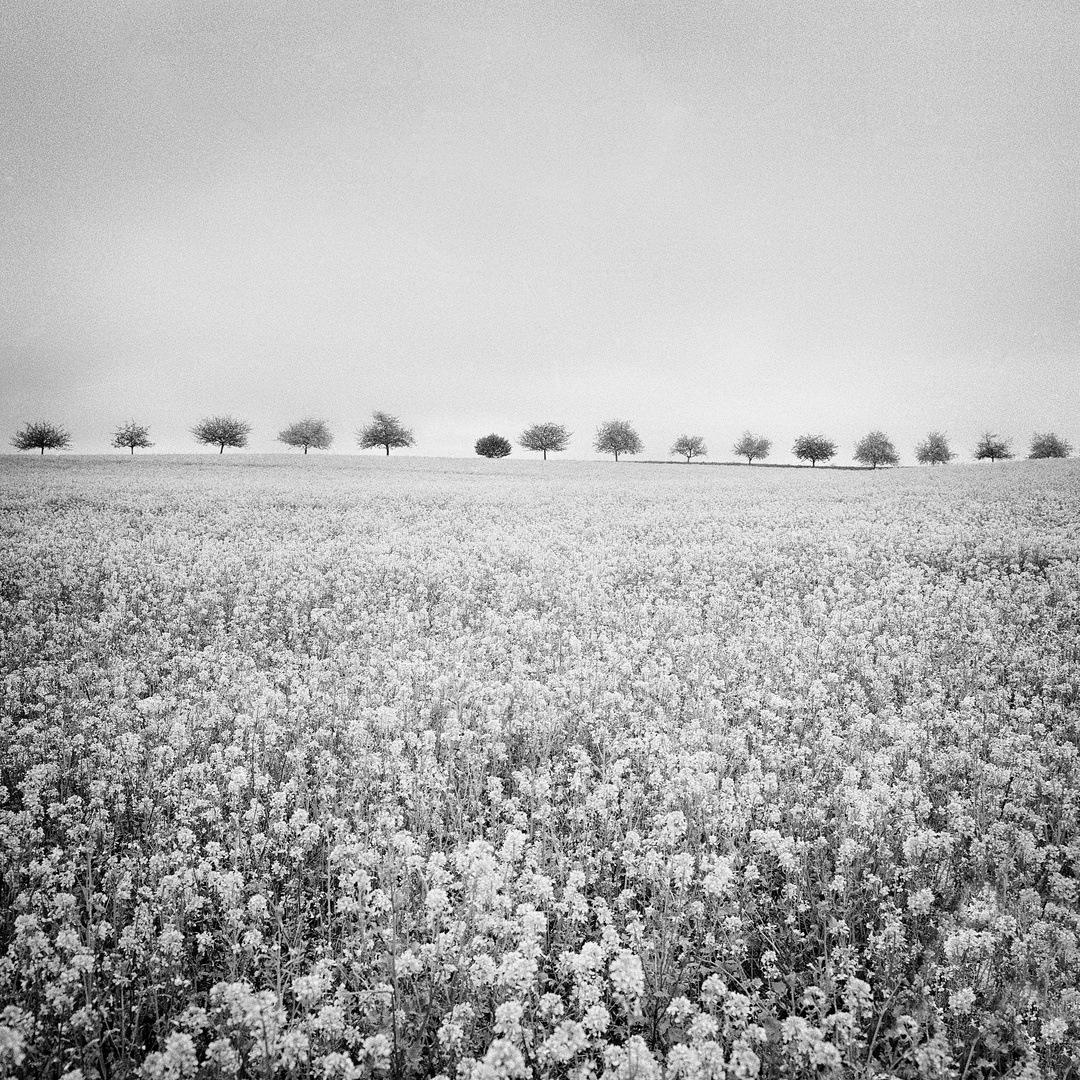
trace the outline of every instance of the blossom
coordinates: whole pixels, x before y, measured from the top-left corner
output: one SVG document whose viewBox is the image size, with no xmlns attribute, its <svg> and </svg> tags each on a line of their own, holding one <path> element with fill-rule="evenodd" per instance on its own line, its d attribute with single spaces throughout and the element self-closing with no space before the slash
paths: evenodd
<svg viewBox="0 0 1080 1080">
<path fill-rule="evenodd" d="M 475 1065 L 471 1072 L 471 1080 L 514 1080 L 525 1077 L 527 1073 L 525 1061 L 520 1050 L 511 1041 L 504 1039 L 496 1039 L 489 1046 L 482 1060 Z"/>
<path fill-rule="evenodd" d="M 976 995 L 973 989 L 969 986 L 950 993 L 949 998 L 949 1004 L 950 1010 L 959 1015 L 966 1015 L 971 1012 L 976 999 Z"/>
<path fill-rule="evenodd" d="M 637 1000 L 644 992 L 644 973 L 639 956 L 623 948 L 609 963 L 609 975 L 614 991 L 629 1000 Z"/>
</svg>

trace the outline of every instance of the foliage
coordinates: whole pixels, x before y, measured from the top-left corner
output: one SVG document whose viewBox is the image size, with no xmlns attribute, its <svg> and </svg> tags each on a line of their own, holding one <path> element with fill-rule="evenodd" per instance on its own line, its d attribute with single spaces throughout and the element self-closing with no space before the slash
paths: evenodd
<svg viewBox="0 0 1080 1080">
<path fill-rule="evenodd" d="M 695 435 L 681 435 L 675 441 L 668 453 L 674 455 L 681 455 L 686 457 L 688 464 L 695 456 L 706 456 L 707 448 L 703 437 Z"/>
<path fill-rule="evenodd" d="M 503 436 L 493 433 L 476 440 L 474 449 L 477 455 L 489 458 L 500 458 L 510 455 L 512 451 L 511 443 Z"/>
<path fill-rule="evenodd" d="M 617 462 L 620 454 L 637 454 L 642 452 L 643 448 L 642 440 L 629 421 L 616 419 L 603 422 L 597 429 L 594 445 L 595 452 L 613 454 Z"/>
<path fill-rule="evenodd" d="M 206 445 L 218 445 L 220 455 L 225 447 L 242 448 L 246 446 L 252 427 L 248 422 L 226 415 L 217 415 L 200 420 L 191 430 L 197 442 Z"/>
<path fill-rule="evenodd" d="M 951 450 L 946 435 L 938 431 L 932 431 L 926 437 L 916 448 L 915 453 L 917 461 L 921 464 L 947 464 L 956 457 L 955 452 Z"/>
<path fill-rule="evenodd" d="M 132 456 L 135 448 L 149 448 L 154 445 L 149 438 L 149 430 L 148 426 L 140 424 L 133 419 L 115 430 L 112 446 L 118 449 L 129 448 Z"/>
<path fill-rule="evenodd" d="M 1029 459 L 1068 458 L 1072 452 L 1072 448 L 1069 442 L 1052 432 L 1036 433 L 1032 438 L 1029 455 Z"/>
<path fill-rule="evenodd" d="M 403 448 L 416 444 L 413 432 L 402 425 L 398 417 L 376 410 L 373 414 L 371 423 L 363 427 L 357 434 L 358 440 L 362 450 L 380 447 L 384 448 L 387 456 L 392 448 Z"/>
<path fill-rule="evenodd" d="M 870 466 L 875 469 L 883 465 L 899 465 L 899 457 L 891 440 L 882 431 L 872 431 L 857 442 L 855 449 L 854 458 L 862 464 Z"/>
<path fill-rule="evenodd" d="M 807 434 L 798 437 L 792 448 L 793 455 L 800 460 L 809 460 L 814 467 L 818 461 L 828 461 L 837 453 L 836 443 L 822 435 Z"/>
<path fill-rule="evenodd" d="M 534 451 L 542 452 L 545 460 L 549 451 L 555 452 L 565 450 L 569 438 L 571 434 L 563 425 L 551 422 L 533 424 L 519 437 L 519 443 L 523 448 Z"/>
<path fill-rule="evenodd" d="M 279 433 L 276 439 L 291 447 L 302 448 L 305 456 L 310 448 L 321 449 L 329 449 L 333 441 L 333 436 L 326 421 L 314 418 L 306 418 L 295 422 Z"/>
<path fill-rule="evenodd" d="M 993 433 L 987 432 L 982 435 L 974 451 L 974 457 L 979 460 L 989 459 L 993 463 L 1000 459 L 1011 459 L 1013 455 L 1009 442 Z"/>
<path fill-rule="evenodd" d="M 761 435 L 755 435 L 748 431 L 745 431 L 734 446 L 733 451 L 738 457 L 746 457 L 749 465 L 755 458 L 764 459 L 768 457 L 771 447 L 771 440 Z"/>
<path fill-rule="evenodd" d="M 702 484 L 658 471 L 561 471 L 538 489 L 517 476 L 426 466 L 390 475 L 363 458 L 313 472 L 288 457 L 212 470 L 164 464 L 138 483 L 87 462 L 51 475 L 47 499 L 35 470 L 0 469 L 0 1072 L 13 1080 L 142 1076 L 144 1080 L 362 1077 L 370 1080 L 769 1077 L 1064 1077 L 1080 1070 L 1080 754 L 1080 552 L 1075 519 L 1080 473 L 1023 462 L 992 474 L 901 472 L 885 491 L 862 474 L 772 475 L 769 496 L 718 469 Z"/>
<path fill-rule="evenodd" d="M 27 422 L 21 431 L 17 432 L 12 439 L 12 445 L 19 451 L 38 449 L 43 456 L 45 449 L 66 449 L 70 444 L 71 438 L 69 432 L 61 426 L 45 421 Z"/>
</svg>

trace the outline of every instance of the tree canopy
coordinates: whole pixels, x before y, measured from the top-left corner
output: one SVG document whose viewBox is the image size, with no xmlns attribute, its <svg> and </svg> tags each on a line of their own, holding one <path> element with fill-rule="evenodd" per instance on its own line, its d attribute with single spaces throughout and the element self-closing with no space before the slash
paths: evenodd
<svg viewBox="0 0 1080 1080">
<path fill-rule="evenodd" d="M 398 417 L 376 409 L 372 415 L 372 421 L 357 433 L 358 441 L 362 449 L 380 447 L 384 448 L 387 456 L 392 448 L 404 448 L 415 444 L 415 439 L 412 431 L 404 427 Z"/>
<path fill-rule="evenodd" d="M 745 431 L 733 448 L 733 452 L 740 457 L 746 457 L 749 465 L 755 458 L 762 459 L 768 457 L 771 447 L 771 440 L 764 436 L 758 435 Z"/>
<path fill-rule="evenodd" d="M 707 448 L 703 437 L 695 435 L 681 435 L 675 441 L 668 452 L 673 455 L 681 455 L 686 457 L 688 464 L 695 456 L 706 456 Z"/>
<path fill-rule="evenodd" d="M 603 422 L 598 428 L 594 442 L 594 449 L 599 453 L 613 454 L 616 462 L 621 454 L 637 454 L 642 452 L 643 448 L 642 440 L 629 421 L 615 419 Z"/>
<path fill-rule="evenodd" d="M 112 446 L 118 449 L 129 448 L 132 456 L 135 448 L 148 448 L 154 445 L 149 438 L 149 430 L 148 426 L 137 423 L 134 419 L 121 426 L 115 431 Z"/>
<path fill-rule="evenodd" d="M 310 448 L 328 450 L 334 439 L 325 420 L 313 418 L 306 418 L 295 422 L 279 433 L 277 439 L 287 445 L 293 447 L 302 448 L 305 456 Z"/>
<path fill-rule="evenodd" d="M 20 451 L 39 449 L 43 456 L 45 449 L 66 449 L 71 443 L 70 433 L 61 426 L 45 421 L 27 422 L 21 431 L 17 432 L 11 441 L 13 446 Z"/>
<path fill-rule="evenodd" d="M 492 433 L 477 440 L 474 447 L 476 454 L 489 458 L 502 458 L 512 453 L 512 445 L 505 437 Z"/>
<path fill-rule="evenodd" d="M 915 453 L 917 461 L 921 464 L 946 464 L 957 456 L 951 449 L 945 434 L 938 431 L 931 431 L 926 437 L 916 448 Z"/>
<path fill-rule="evenodd" d="M 1069 442 L 1052 432 L 1036 433 L 1032 438 L 1029 455 L 1029 459 L 1068 458 L 1073 449 Z"/>
<path fill-rule="evenodd" d="M 993 463 L 1001 459 L 1009 459 L 1014 456 L 1008 441 L 994 433 L 986 432 L 980 438 L 974 452 L 974 457 L 978 460 L 984 460 L 989 459 Z"/>
<path fill-rule="evenodd" d="M 857 442 L 854 454 L 855 460 L 874 469 L 881 466 L 899 465 L 899 457 L 893 444 L 883 431 L 872 431 Z"/>
<path fill-rule="evenodd" d="M 828 461 L 836 454 L 837 448 L 836 443 L 822 435 L 807 434 L 798 437 L 792 448 L 793 455 L 801 460 L 809 460 L 813 468 L 818 461 Z"/>
<path fill-rule="evenodd" d="M 207 445 L 218 445 L 220 455 L 226 446 L 233 448 L 245 448 L 252 426 L 247 422 L 225 414 L 202 419 L 190 430 L 197 442 Z"/>
<path fill-rule="evenodd" d="M 523 448 L 534 451 L 542 452 L 545 460 L 549 451 L 556 452 L 565 450 L 571 433 L 562 425 L 552 422 L 533 424 L 519 437 L 519 443 Z"/>
</svg>

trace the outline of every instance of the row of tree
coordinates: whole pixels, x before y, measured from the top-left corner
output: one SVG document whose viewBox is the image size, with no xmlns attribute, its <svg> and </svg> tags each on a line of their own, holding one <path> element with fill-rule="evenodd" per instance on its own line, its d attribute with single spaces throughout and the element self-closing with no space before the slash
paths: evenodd
<svg viewBox="0 0 1080 1080">
<path fill-rule="evenodd" d="M 623 420 L 611 420 L 599 426 L 593 445 L 596 452 L 613 454 L 617 462 L 620 454 L 637 454 L 643 451 L 642 440 L 631 424 Z M 855 444 L 854 460 L 872 468 L 898 465 L 900 459 L 892 441 L 882 431 L 872 431 Z M 562 425 L 547 423 L 531 427 L 521 436 L 520 444 L 527 449 L 546 452 L 566 449 L 570 434 Z M 798 460 L 810 462 L 811 466 L 831 460 L 838 451 L 837 443 L 823 435 L 807 434 L 796 439 L 791 451 Z M 922 464 L 946 464 L 957 457 L 943 432 L 930 432 L 916 448 L 916 460 Z M 1064 458 L 1071 454 L 1072 446 L 1054 432 L 1035 434 L 1031 443 L 1029 458 Z M 769 438 L 747 431 L 735 443 L 732 452 L 749 463 L 769 457 L 772 445 Z M 1009 441 L 989 432 L 982 435 L 974 451 L 975 459 L 995 461 L 1014 457 Z M 707 449 L 703 437 L 698 435 L 679 435 L 668 454 L 684 456 L 689 464 L 693 458 L 707 456 Z M 476 453 L 491 457 L 504 457 L 512 450 L 507 439 L 497 435 L 489 435 L 478 441 L 475 447 Z"/>
<path fill-rule="evenodd" d="M 198 444 L 218 446 L 220 454 L 227 448 L 244 448 L 253 427 L 248 422 L 231 416 L 213 416 L 202 419 L 190 430 Z M 390 449 L 415 445 L 414 436 L 397 418 L 380 411 L 375 411 L 371 423 L 357 431 L 358 442 L 363 449 L 381 447 L 389 454 Z M 12 439 L 12 445 L 21 450 L 65 449 L 71 445 L 71 434 L 61 426 L 44 421 L 26 424 Z M 334 439 L 325 420 L 306 418 L 290 425 L 276 437 L 288 446 L 302 449 L 305 454 L 311 449 L 329 449 Z M 132 420 L 118 427 L 114 434 L 112 444 L 115 448 L 131 450 L 150 448 L 149 427 Z"/>
<path fill-rule="evenodd" d="M 383 448 L 388 456 L 391 449 L 415 445 L 414 435 L 396 416 L 376 410 L 371 421 L 355 433 L 361 449 Z M 246 421 L 228 415 L 203 418 L 190 431 L 199 444 L 217 446 L 221 454 L 226 447 L 244 448 L 253 427 Z M 615 456 L 640 454 L 645 446 L 631 422 L 618 419 L 606 421 L 598 427 L 593 445 L 597 452 Z M 329 449 L 334 439 L 326 422 L 320 419 L 306 418 L 291 424 L 277 435 L 278 441 L 307 453 L 309 449 Z M 47 421 L 28 423 L 11 440 L 18 450 L 64 449 L 71 445 L 71 435 L 63 428 Z M 572 433 L 562 424 L 547 422 L 532 425 L 519 437 L 519 446 L 544 455 L 565 450 Z M 855 444 L 854 460 L 873 468 L 898 465 L 900 458 L 891 440 L 881 431 L 872 431 Z M 795 458 L 812 464 L 830 461 L 838 453 L 837 443 L 821 434 L 799 435 L 791 449 Z M 944 433 L 936 431 L 930 433 L 915 449 L 916 460 L 922 464 L 946 464 L 957 457 Z M 1034 434 L 1028 455 L 1031 459 L 1070 457 L 1072 445 L 1053 432 Z M 746 431 L 735 444 L 732 453 L 750 463 L 768 458 L 773 444 L 769 438 Z M 113 447 L 134 450 L 152 447 L 147 426 L 131 420 L 114 431 Z M 1009 441 L 987 431 L 980 438 L 972 454 L 976 459 L 995 461 L 1014 457 Z M 679 435 L 668 452 L 672 455 L 685 457 L 687 463 L 708 453 L 702 435 Z M 512 453 L 512 445 L 506 437 L 494 433 L 476 440 L 475 453 L 488 458 L 502 458 Z"/>
</svg>

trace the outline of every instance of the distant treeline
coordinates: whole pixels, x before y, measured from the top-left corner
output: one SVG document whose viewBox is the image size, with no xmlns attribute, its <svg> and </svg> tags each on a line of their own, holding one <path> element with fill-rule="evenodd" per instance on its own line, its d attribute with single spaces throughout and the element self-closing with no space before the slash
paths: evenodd
<svg viewBox="0 0 1080 1080">
<path fill-rule="evenodd" d="M 361 449 L 383 448 L 388 456 L 392 449 L 415 445 L 414 433 L 395 416 L 376 409 L 370 422 L 355 432 Z M 203 418 L 189 430 L 197 443 L 224 448 L 245 448 L 252 428 L 248 422 L 226 414 Z M 619 456 L 643 453 L 644 444 L 630 421 L 616 419 L 603 422 L 596 431 L 592 446 L 597 452 Z M 45 421 L 29 422 L 11 440 L 18 451 L 70 449 L 72 436 L 62 426 Z M 307 453 L 310 449 L 329 450 L 334 440 L 326 420 L 308 417 L 292 423 L 277 435 L 278 441 Z M 518 437 L 518 446 L 543 455 L 566 450 L 572 434 L 563 424 L 544 422 L 531 425 Z M 889 437 L 883 431 L 872 431 L 856 442 L 853 459 L 870 468 L 899 465 L 901 459 Z M 821 434 L 801 434 L 790 449 L 794 456 L 813 465 L 829 462 L 838 452 L 837 442 Z M 921 464 L 946 464 L 958 457 L 945 433 L 932 430 L 914 449 L 915 460 Z M 1052 431 L 1032 435 L 1028 459 L 1065 458 L 1072 454 L 1072 445 Z M 769 458 L 773 443 L 767 436 L 745 431 L 732 447 L 732 454 L 751 463 Z M 1010 440 L 988 431 L 981 435 L 971 454 L 975 459 L 997 461 L 1015 457 Z M 131 450 L 151 448 L 149 427 L 132 420 L 120 425 L 113 434 L 113 447 Z M 668 452 L 690 461 L 709 455 L 703 436 L 684 434 L 677 437 Z M 494 433 L 479 438 L 473 447 L 477 454 L 489 458 L 502 458 L 512 453 L 512 444 L 505 436 Z"/>
</svg>

